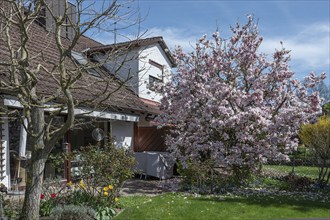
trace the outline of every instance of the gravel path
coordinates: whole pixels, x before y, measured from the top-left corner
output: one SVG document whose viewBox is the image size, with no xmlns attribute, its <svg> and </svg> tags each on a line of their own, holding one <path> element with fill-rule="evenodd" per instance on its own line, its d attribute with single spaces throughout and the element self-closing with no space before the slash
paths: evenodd
<svg viewBox="0 0 330 220">
<path fill-rule="evenodd" d="M 165 180 L 151 179 L 140 179 L 136 178 L 128 180 L 125 182 L 120 192 L 122 196 L 139 195 L 144 195 L 153 196 L 158 195 L 165 192 L 177 192 L 180 188 L 179 184 L 180 185 L 181 180 L 179 177 L 175 177 L 170 179 Z"/>
</svg>

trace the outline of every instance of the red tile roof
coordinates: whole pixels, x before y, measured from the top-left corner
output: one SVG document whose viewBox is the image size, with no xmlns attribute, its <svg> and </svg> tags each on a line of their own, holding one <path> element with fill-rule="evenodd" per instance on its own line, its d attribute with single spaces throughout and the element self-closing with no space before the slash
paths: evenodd
<svg viewBox="0 0 330 220">
<path fill-rule="evenodd" d="M 140 39 L 124 42 L 113 44 L 99 46 L 91 48 L 86 52 L 90 54 L 97 52 L 106 52 L 110 50 L 121 48 L 130 49 L 139 48 L 143 46 L 146 46 L 151 45 L 157 43 L 161 46 L 171 64 L 171 68 L 176 66 L 175 61 L 169 49 L 161 36 L 157 36 L 157 37 L 146 38 L 144 39 Z"/>
<path fill-rule="evenodd" d="M 102 106 L 99 108 L 130 113 L 157 113 L 159 110 L 148 105 L 141 101 L 138 96 L 116 79 L 105 81 L 99 80 L 101 79 L 88 74 L 84 74 L 75 85 L 75 87 L 72 91 L 74 98 L 79 101 L 88 100 L 98 101 L 103 99 L 105 93 L 113 93 L 110 97 L 102 102 Z M 28 46 L 30 59 L 29 62 L 29 68 L 35 68 L 40 64 L 46 69 L 51 70 L 57 68 L 54 64 L 60 57 L 54 36 L 43 28 L 36 24 L 32 24 L 29 31 L 29 37 Z M 48 96 L 54 94 L 58 88 L 57 83 L 53 76 L 45 71 L 39 71 L 37 77 L 38 77 L 37 90 L 41 95 Z M 87 48 L 93 48 L 102 47 L 103 45 L 83 35 L 74 49 L 76 51 L 81 51 Z M 5 42 L 0 37 L 0 62 L 5 61 L 10 61 L 10 54 Z M 13 47 L 17 50 L 20 43 L 20 33 L 17 28 L 12 28 L 11 31 L 12 40 Z M 0 79 L 8 82 L 9 72 L 9 68 L 0 64 Z M 67 57 L 66 60 L 66 64 L 69 70 L 73 70 L 76 68 L 71 59 Z M 63 45 L 68 45 L 69 43 L 68 39 L 63 39 Z M 54 102 L 60 102 L 61 97 L 56 100 L 51 100 Z"/>
</svg>

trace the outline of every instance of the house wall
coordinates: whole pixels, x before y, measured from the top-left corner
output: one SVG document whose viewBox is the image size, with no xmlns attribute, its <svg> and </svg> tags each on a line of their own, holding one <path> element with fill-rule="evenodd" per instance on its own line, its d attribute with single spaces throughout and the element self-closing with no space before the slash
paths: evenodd
<svg viewBox="0 0 330 220">
<path fill-rule="evenodd" d="M 159 102 L 162 97 L 162 95 L 153 91 L 149 90 L 149 75 L 160 79 L 164 78 L 163 83 L 169 82 L 170 65 L 171 67 L 170 61 L 168 60 L 166 55 L 161 47 L 158 43 L 156 43 L 151 45 L 141 48 L 140 54 L 139 65 L 139 69 L 142 70 L 139 74 L 139 79 L 141 83 L 139 89 L 139 97 Z M 164 66 L 164 72 L 162 77 L 162 71 L 158 68 L 154 66 L 149 63 L 149 59 L 150 59 Z"/>
<path fill-rule="evenodd" d="M 161 46 L 157 43 L 142 47 L 138 50 L 139 49 L 132 50 L 124 55 L 117 56 L 107 61 L 104 67 L 106 67 L 108 71 L 115 75 L 124 82 L 130 77 L 132 78 L 125 84 L 130 86 L 131 88 L 139 97 L 158 102 L 162 99 L 162 95 L 156 92 L 149 89 L 149 76 L 152 76 L 156 78 L 162 80 L 163 78 L 163 83 L 168 82 L 170 78 L 171 68 L 170 69 L 171 64 Z M 149 63 L 149 59 L 164 66 L 164 70 L 162 72 L 160 69 Z M 106 55 L 100 55 L 100 54 L 94 57 L 101 62 L 106 60 Z M 124 61 L 124 66 L 120 67 Z M 116 72 L 118 68 L 120 70 Z"/>
<path fill-rule="evenodd" d="M 131 150 L 134 146 L 134 124 L 133 122 L 115 121 L 111 121 L 111 134 L 115 141 L 115 144 L 119 147 L 131 148 Z"/>
<path fill-rule="evenodd" d="M 0 120 L 0 135 L 1 159 L 5 159 L 1 162 L 1 165 L 3 165 L 0 170 L 3 171 L 0 175 L 1 177 L 1 183 L 3 183 L 9 190 L 10 186 L 10 178 L 9 151 L 9 136 L 8 119 L 4 117 L 1 117 Z"/>
</svg>

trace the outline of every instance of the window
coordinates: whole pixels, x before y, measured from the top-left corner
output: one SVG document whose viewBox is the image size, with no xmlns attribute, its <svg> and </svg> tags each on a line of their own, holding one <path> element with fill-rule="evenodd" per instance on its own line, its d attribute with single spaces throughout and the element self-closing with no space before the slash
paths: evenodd
<svg viewBox="0 0 330 220">
<path fill-rule="evenodd" d="M 163 80 L 163 78 L 164 66 L 150 59 L 149 60 L 149 64 L 159 69 L 160 71 L 161 69 L 161 77 L 160 75 L 162 82 Z"/>
<path fill-rule="evenodd" d="M 154 91 L 156 91 L 156 86 L 162 83 L 163 82 L 162 80 L 150 75 L 149 76 L 149 90 Z"/>
<path fill-rule="evenodd" d="M 40 11 L 39 17 L 36 19 L 36 21 L 40 26 L 45 28 L 46 26 L 46 9 L 44 6 Z"/>
<path fill-rule="evenodd" d="M 151 64 L 151 65 L 156 67 L 162 70 L 164 69 L 164 66 L 150 59 L 149 60 L 149 64 Z"/>
<path fill-rule="evenodd" d="M 95 76 L 100 77 L 100 73 L 94 68 L 89 65 L 90 64 L 94 63 L 92 62 L 87 60 L 87 58 L 82 54 L 78 52 L 72 51 L 71 54 L 72 58 L 76 61 L 77 64 L 83 67 L 83 69 L 86 69 L 89 74 Z"/>
</svg>

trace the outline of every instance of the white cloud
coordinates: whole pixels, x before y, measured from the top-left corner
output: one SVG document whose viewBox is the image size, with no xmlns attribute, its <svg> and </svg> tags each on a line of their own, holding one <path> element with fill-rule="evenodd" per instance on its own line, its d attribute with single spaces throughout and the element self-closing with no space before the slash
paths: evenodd
<svg viewBox="0 0 330 220">
<path fill-rule="evenodd" d="M 294 35 L 288 36 L 283 33 L 282 35 L 274 36 L 265 36 L 260 51 L 270 55 L 275 51 L 275 48 L 279 49 L 282 47 L 280 43 L 282 41 L 285 48 L 291 51 L 291 63 L 292 70 L 296 72 L 298 78 L 302 78 L 311 71 L 316 71 L 318 74 L 320 70 L 329 73 L 330 61 L 330 36 L 329 23 L 320 23 L 307 26 L 301 26 L 299 32 Z M 197 39 L 198 39 L 205 33 L 200 29 L 200 33 L 194 33 L 190 29 L 183 30 L 185 29 L 172 28 L 168 27 L 166 28 L 153 28 L 148 31 L 148 36 L 163 36 L 165 41 L 171 49 L 178 45 L 182 46 L 187 51 L 191 51 Z"/>
<path fill-rule="evenodd" d="M 173 50 L 176 46 L 180 46 L 186 51 L 191 51 L 195 44 L 197 39 L 199 38 L 198 34 L 194 33 L 193 32 L 186 29 L 183 29 L 168 27 L 164 28 L 154 28 L 150 29 L 147 33 L 148 36 L 162 36 L 167 45 Z"/>
<path fill-rule="evenodd" d="M 263 36 L 264 40 L 259 51 L 270 55 L 275 52 L 275 48 L 279 49 L 283 46 L 279 43 L 283 41 L 283 45 L 286 49 L 291 50 L 291 63 L 290 61 L 291 68 L 296 74 L 297 78 L 301 79 L 311 71 L 314 71 L 319 74 L 322 70 L 330 74 L 330 36 L 329 23 L 319 23 L 311 25 L 305 26 L 300 26 L 300 31 L 294 35 L 289 35 L 286 33 L 280 33 L 276 36 Z M 202 35 L 206 33 L 211 36 L 212 32 L 207 30 L 207 27 L 201 28 L 195 27 L 191 28 L 164 27 L 164 28 L 156 27 L 148 30 L 144 37 L 162 36 L 169 47 L 172 50 L 179 45 L 186 51 L 192 51 L 196 42 Z M 97 39 L 104 43 L 113 43 L 113 34 L 105 34 L 96 36 Z M 131 36 L 134 39 L 133 35 L 126 35 L 126 37 L 118 36 L 117 38 L 117 42 L 128 40 L 127 36 Z"/>
<path fill-rule="evenodd" d="M 145 38 L 158 36 L 162 36 L 168 47 L 172 50 L 177 46 L 181 46 L 186 51 L 192 51 L 192 47 L 194 47 L 197 39 L 202 36 L 202 34 L 192 33 L 192 31 L 176 28 L 170 27 L 160 28 L 156 27 L 148 30 L 144 33 L 138 38 Z M 114 33 L 110 32 L 103 32 L 101 33 L 97 33 L 91 36 L 95 39 L 104 44 L 110 44 L 114 43 Z M 117 42 L 122 42 L 136 39 L 136 34 L 124 33 L 117 33 Z"/>
<path fill-rule="evenodd" d="M 283 47 L 291 51 L 291 59 L 292 69 L 297 72 L 300 71 L 324 71 L 329 73 L 330 61 L 330 24 L 321 23 L 323 24 L 316 24 L 308 26 L 302 27 L 300 32 L 295 35 L 291 36 L 270 36 L 264 37 L 264 40 L 261 46 L 261 51 L 271 55 L 275 50 L 275 48 L 279 49 L 282 47 L 280 43 L 282 40 L 283 44 Z M 309 74 L 306 72 L 301 72 L 298 74 Z"/>
</svg>

